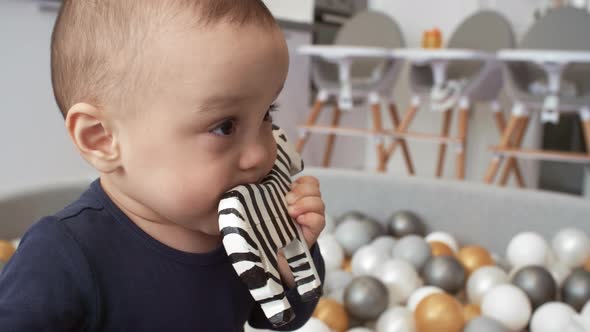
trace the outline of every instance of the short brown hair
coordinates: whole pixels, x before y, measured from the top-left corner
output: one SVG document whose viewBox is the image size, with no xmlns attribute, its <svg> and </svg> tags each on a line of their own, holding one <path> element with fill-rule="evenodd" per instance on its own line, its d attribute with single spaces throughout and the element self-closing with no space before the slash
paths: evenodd
<svg viewBox="0 0 590 332">
<path fill-rule="evenodd" d="M 261 0 L 64 0 L 54 27 L 51 44 L 51 71 L 54 94 L 63 117 L 76 102 L 88 102 L 99 106 L 106 100 L 119 100 L 123 94 L 129 94 L 143 82 L 149 81 L 149 77 L 145 77 L 147 70 L 141 64 L 142 49 L 146 47 L 153 32 L 164 25 L 176 20 L 184 13 L 194 14 L 192 22 L 199 26 L 205 26 L 224 21 L 238 25 L 253 23 L 268 26 L 276 26 L 273 16 Z"/>
</svg>

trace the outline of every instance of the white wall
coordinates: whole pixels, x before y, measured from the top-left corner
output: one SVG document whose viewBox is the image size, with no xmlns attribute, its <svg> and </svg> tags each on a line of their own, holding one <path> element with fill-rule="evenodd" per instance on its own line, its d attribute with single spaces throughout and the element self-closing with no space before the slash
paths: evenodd
<svg viewBox="0 0 590 332">
<path fill-rule="evenodd" d="M 55 14 L 41 13 L 33 2 L 12 0 L 0 0 L 0 149 L 1 153 L 0 174 L 0 193 L 18 188 L 50 183 L 63 179 L 90 176 L 94 174 L 91 170 L 75 151 L 63 127 L 63 120 L 54 101 L 50 81 L 49 53 L 50 37 Z"/>
<path fill-rule="evenodd" d="M 276 18 L 300 22 L 312 23 L 313 17 L 314 0 L 264 0 L 264 2 L 271 11 Z"/>
</svg>

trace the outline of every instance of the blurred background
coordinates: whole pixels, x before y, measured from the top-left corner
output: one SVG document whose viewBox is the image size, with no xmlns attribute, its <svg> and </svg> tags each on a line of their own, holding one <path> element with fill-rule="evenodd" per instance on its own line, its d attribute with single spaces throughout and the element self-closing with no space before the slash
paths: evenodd
<svg viewBox="0 0 590 332">
<path fill-rule="evenodd" d="M 0 109 L 3 115 L 0 133 L 1 168 L 0 177 L 0 193 L 74 178 L 96 176 L 75 151 L 67 137 L 52 94 L 49 69 L 49 48 L 50 36 L 59 1 L 0 0 Z M 466 19 L 482 11 L 494 11 L 507 20 L 514 35 L 515 48 L 533 26 L 553 9 L 566 6 L 587 11 L 587 1 L 499 0 L 495 1 L 469 0 L 434 1 L 430 0 L 401 1 L 393 0 L 265 0 L 284 30 L 291 52 L 291 67 L 287 85 L 279 100 L 282 111 L 277 114 L 277 123 L 286 128 L 291 137 L 297 138 L 301 133 L 296 126 L 304 124 L 319 90 L 312 77 L 314 57 L 297 51 L 303 46 L 314 44 L 333 44 L 344 26 L 360 13 L 371 11 L 388 16 L 399 28 L 404 49 L 422 48 L 426 33 L 434 29 L 440 32 L 442 48 Z M 551 190 L 589 196 L 586 161 L 573 163 L 524 159 L 519 164 L 526 188 Z M 492 155 L 488 147 L 499 143 L 501 134 L 495 126 L 489 104 L 478 104 L 471 107 L 466 143 L 465 180 L 482 182 Z M 579 118 L 563 116 L 558 124 L 544 124 L 537 120 L 531 120 L 524 139 L 524 146 L 536 148 L 550 148 L 566 151 L 586 151 Z M 329 167 L 374 171 L 378 166 L 374 141 L 361 137 L 351 137 L 344 135 L 335 140 Z M 428 141 L 408 140 L 416 177 L 437 177 L 435 170 L 439 145 Z M 410 77 L 410 61 L 406 60 L 390 92 L 402 118 L 410 104 L 413 94 Z M 411 132 L 439 133 L 443 116 L 423 105 L 410 125 Z M 351 112 L 342 112 L 340 127 L 372 127 L 369 103 L 359 102 Z M 326 135 L 311 135 L 303 151 L 306 162 L 311 166 L 323 166 Z M 402 153 L 398 151 L 388 160 L 386 172 L 402 175 L 407 174 Z M 455 160 L 451 146 L 438 177 L 455 178 Z M 508 118 L 514 102 L 502 88 L 497 99 Z M 476 31 L 473 37 L 484 44 L 494 31 Z M 316 123 L 330 123 L 330 113 L 324 110 Z M 381 29 L 376 40 L 388 40 L 390 32 Z M 451 120 L 449 135 L 457 134 L 456 117 Z M 391 122 L 386 111 L 382 110 L 384 127 Z M 332 76 L 337 78 L 337 70 L 333 64 Z M 510 179 L 507 185 L 515 185 L 514 179 Z M 558 38 L 578 38 L 565 35 Z"/>
</svg>

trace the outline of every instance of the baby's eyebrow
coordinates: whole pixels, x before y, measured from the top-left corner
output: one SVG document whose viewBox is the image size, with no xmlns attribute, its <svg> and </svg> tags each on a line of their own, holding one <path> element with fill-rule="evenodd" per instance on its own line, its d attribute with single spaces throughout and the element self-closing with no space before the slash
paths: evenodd
<svg viewBox="0 0 590 332">
<path fill-rule="evenodd" d="M 220 95 L 215 95 L 208 97 L 203 101 L 199 103 L 199 109 L 205 112 L 211 110 L 217 110 L 221 108 L 226 108 L 238 105 L 250 101 L 257 97 L 246 95 L 235 95 L 224 94 Z M 276 92 L 273 99 L 276 99 L 282 91 L 284 87 L 284 81 Z"/>
<path fill-rule="evenodd" d="M 209 97 L 199 104 L 199 109 L 205 111 L 212 110 L 216 110 L 222 108 L 233 106 L 243 103 L 251 99 L 251 96 L 239 95 L 218 95 Z"/>
</svg>

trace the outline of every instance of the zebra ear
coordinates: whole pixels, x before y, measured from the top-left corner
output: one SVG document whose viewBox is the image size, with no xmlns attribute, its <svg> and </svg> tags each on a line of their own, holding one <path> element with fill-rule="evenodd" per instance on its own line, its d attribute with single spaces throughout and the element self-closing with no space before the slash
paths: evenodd
<svg viewBox="0 0 590 332">
<path fill-rule="evenodd" d="M 300 154 L 296 150 L 295 145 L 290 142 L 285 133 L 279 126 L 273 125 L 273 131 L 274 137 L 277 142 L 283 149 L 288 156 L 291 162 L 289 171 L 291 176 L 295 175 L 302 171 L 304 167 L 304 164 Z"/>
</svg>

